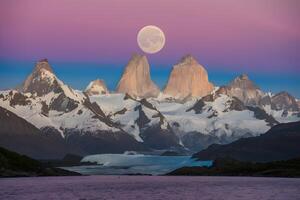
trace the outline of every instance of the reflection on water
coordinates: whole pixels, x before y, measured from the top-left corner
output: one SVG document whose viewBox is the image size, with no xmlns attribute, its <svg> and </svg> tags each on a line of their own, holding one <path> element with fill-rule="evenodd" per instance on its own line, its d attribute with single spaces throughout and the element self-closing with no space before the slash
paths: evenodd
<svg viewBox="0 0 300 200">
<path fill-rule="evenodd" d="M 296 200 L 300 199 L 300 179 L 292 178 L 268 178 L 258 177 L 254 178 L 248 177 L 191 177 L 183 176 L 179 177 L 173 176 L 77 176 L 73 177 L 48 177 L 10 178 L 0 179 L 0 200 L 31 200 L 36 199 L 59 200 L 63 199 L 68 200 L 99 200 L 105 199 L 126 200 L 132 200 L 136 199 L 149 200 L 170 199 L 175 200 L 179 199 L 190 200 L 256 200 Z"/>
</svg>

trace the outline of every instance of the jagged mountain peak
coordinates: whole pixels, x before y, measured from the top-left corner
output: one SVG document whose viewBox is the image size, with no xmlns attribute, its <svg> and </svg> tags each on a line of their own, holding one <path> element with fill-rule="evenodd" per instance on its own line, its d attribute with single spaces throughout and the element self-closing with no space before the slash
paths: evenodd
<svg viewBox="0 0 300 200">
<path fill-rule="evenodd" d="M 287 92 L 286 91 L 282 91 L 272 96 L 271 99 L 272 104 L 271 105 L 273 109 L 278 110 L 283 110 L 281 109 L 288 111 L 300 111 L 297 101 L 294 97 Z"/>
<path fill-rule="evenodd" d="M 49 92 L 57 89 L 60 81 L 58 80 L 53 72 L 52 68 L 49 63 L 47 59 L 43 59 L 38 61 L 35 65 L 34 69 L 30 75 L 28 76 L 24 82 L 22 90 L 24 92 L 36 93 L 39 96 L 49 93 Z"/>
<path fill-rule="evenodd" d="M 245 105 L 250 106 L 255 106 L 259 105 L 261 101 L 264 96 L 264 93 L 260 90 L 258 86 L 256 86 L 254 82 L 249 79 L 248 75 L 244 74 L 242 74 L 233 80 L 226 86 L 221 86 L 217 92 L 216 90 L 216 94 L 225 94 L 231 97 L 235 97 L 242 101 Z"/>
<path fill-rule="evenodd" d="M 56 100 L 58 101 L 54 101 L 51 103 L 57 104 L 55 107 L 61 107 L 65 108 L 70 100 L 80 101 L 84 98 L 81 94 L 77 93 L 71 88 L 67 85 L 66 85 L 60 80 L 59 80 L 53 72 L 51 65 L 49 64 L 47 59 L 43 59 L 39 61 L 38 61 L 35 66 L 33 72 L 28 76 L 24 82 L 22 89 L 22 92 L 26 93 L 30 93 L 32 94 L 40 97 L 48 94 L 52 92 L 56 94 L 60 94 Z M 62 105 L 57 105 L 60 103 L 62 103 Z"/>
<path fill-rule="evenodd" d="M 133 55 L 126 66 L 121 78 L 118 84 L 116 91 L 120 93 L 128 93 L 130 96 L 143 98 L 152 97 L 157 97 L 160 91 L 159 89 L 154 83 L 151 79 L 150 74 L 150 67 L 146 56 L 137 54 L 133 54 Z"/>
<path fill-rule="evenodd" d="M 109 93 L 105 83 L 104 80 L 98 79 L 95 80 L 90 82 L 86 89 L 85 88 L 85 92 L 90 96 L 95 95 L 105 94 Z"/>
<path fill-rule="evenodd" d="M 259 89 L 259 88 L 253 81 L 248 78 L 250 77 L 246 74 L 242 74 L 240 75 L 233 80 L 229 85 L 229 86 L 233 88 L 248 89 Z"/>
</svg>

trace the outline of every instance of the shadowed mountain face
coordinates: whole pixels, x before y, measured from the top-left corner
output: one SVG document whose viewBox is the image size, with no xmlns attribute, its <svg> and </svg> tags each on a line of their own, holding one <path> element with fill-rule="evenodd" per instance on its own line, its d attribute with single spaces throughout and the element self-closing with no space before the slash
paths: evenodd
<svg viewBox="0 0 300 200">
<path fill-rule="evenodd" d="M 291 122 L 293 123 L 280 124 L 273 127 L 267 132 L 260 136 L 248 138 L 241 139 L 234 142 L 230 144 L 224 145 L 219 145 L 215 144 L 210 146 L 206 149 L 199 152 L 192 156 L 201 160 L 213 160 L 219 158 L 232 158 L 237 160 L 246 161 L 266 162 L 270 161 L 281 160 L 285 160 L 295 158 L 300 155 L 300 122 Z"/>
<path fill-rule="evenodd" d="M 53 134 L 49 136 L 47 136 L 40 130 L 22 118 L 19 117 L 13 113 L 1 107 L 0 108 L 0 146 L 4 147 L 10 150 L 36 158 L 43 159 L 49 159 L 60 158 L 70 150 L 73 148 L 68 148 L 63 139 L 60 135 Z M 79 153 L 76 148 L 71 151 Z"/>
</svg>

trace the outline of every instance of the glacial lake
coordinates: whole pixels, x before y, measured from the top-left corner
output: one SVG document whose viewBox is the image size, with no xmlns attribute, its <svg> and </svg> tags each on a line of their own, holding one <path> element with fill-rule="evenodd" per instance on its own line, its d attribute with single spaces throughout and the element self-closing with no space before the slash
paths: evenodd
<svg viewBox="0 0 300 200">
<path fill-rule="evenodd" d="M 54 177 L 6 178 L 0 179 L 0 200 L 41 200 L 45 199 L 50 200 L 131 200 L 135 199 L 140 200 L 165 200 L 169 199 L 174 200 L 274 200 L 295 200 L 300 199 L 300 179 L 290 178 L 226 177 L 191 177 L 183 176 L 179 177 L 173 176 L 105 176 L 107 175 L 97 176 Z"/>
<path fill-rule="evenodd" d="M 150 155 L 136 154 L 132 155 L 120 154 L 100 154 L 96 155 L 92 155 L 84 157 L 82 161 L 88 162 L 98 163 L 94 165 L 67 167 L 61 168 L 72 171 L 78 172 L 85 175 L 116 175 L 139 174 L 158 175 L 162 175 L 184 166 L 207 166 L 207 167 L 212 165 L 212 161 L 198 161 L 193 159 L 189 156 L 166 156 Z"/>
</svg>

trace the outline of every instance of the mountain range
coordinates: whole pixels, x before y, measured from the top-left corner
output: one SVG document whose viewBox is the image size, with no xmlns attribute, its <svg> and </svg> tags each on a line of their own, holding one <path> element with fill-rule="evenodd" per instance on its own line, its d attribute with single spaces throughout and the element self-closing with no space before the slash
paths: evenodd
<svg viewBox="0 0 300 200">
<path fill-rule="evenodd" d="M 126 66 L 115 92 L 108 90 L 103 80 L 96 80 L 91 82 L 84 91 L 76 90 L 65 84 L 57 77 L 47 59 L 43 59 L 37 62 L 32 72 L 24 82 L 21 88 L 2 91 L 0 93 L 0 113 L 1 121 L 6 122 L 0 124 L 0 145 L 17 152 L 26 154 L 34 158 L 61 158 L 68 153 L 83 155 L 99 153 L 122 153 L 126 151 L 143 151 L 152 152 L 164 150 L 174 150 L 184 153 L 192 153 L 206 148 L 212 144 L 226 144 L 241 138 L 256 136 L 264 133 L 276 124 L 300 120 L 300 102 L 287 92 L 281 92 L 277 94 L 265 93 L 244 74 L 239 76 L 227 85 L 218 87 L 209 82 L 207 71 L 193 56 L 189 55 L 183 57 L 173 68 L 165 88 L 161 91 L 150 78 L 150 67 L 146 56 L 134 54 Z"/>
</svg>

